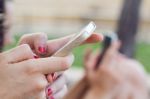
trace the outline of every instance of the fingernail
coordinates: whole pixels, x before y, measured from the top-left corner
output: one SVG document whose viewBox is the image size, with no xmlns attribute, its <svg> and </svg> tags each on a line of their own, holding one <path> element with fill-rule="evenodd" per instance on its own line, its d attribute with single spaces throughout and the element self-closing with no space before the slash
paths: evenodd
<svg viewBox="0 0 150 99">
<path fill-rule="evenodd" d="M 46 52 L 46 48 L 44 47 L 39 47 L 38 49 L 40 53 L 45 53 Z"/>
<path fill-rule="evenodd" d="M 47 96 L 49 96 L 53 93 L 50 87 L 49 89 L 48 87 L 47 92 Z"/>
<path fill-rule="evenodd" d="M 52 97 L 51 95 L 49 99 L 54 99 L 53 95 Z"/>
<path fill-rule="evenodd" d="M 37 59 L 40 57 L 36 55 L 35 56 L 34 54 L 34 58 Z"/>
</svg>

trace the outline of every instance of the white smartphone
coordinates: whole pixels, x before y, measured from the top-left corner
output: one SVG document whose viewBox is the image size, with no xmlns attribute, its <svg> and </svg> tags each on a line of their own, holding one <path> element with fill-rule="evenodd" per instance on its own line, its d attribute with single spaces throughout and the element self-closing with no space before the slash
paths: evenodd
<svg viewBox="0 0 150 99">
<path fill-rule="evenodd" d="M 57 51 L 55 52 L 53 56 L 57 56 L 61 57 L 66 56 L 70 53 L 71 53 L 71 52 L 74 48 L 78 46 L 90 37 L 96 28 L 96 26 L 94 22 L 91 22 L 86 26 L 78 33 L 73 36 L 70 40 L 71 41 L 69 41 L 61 48 Z"/>
</svg>

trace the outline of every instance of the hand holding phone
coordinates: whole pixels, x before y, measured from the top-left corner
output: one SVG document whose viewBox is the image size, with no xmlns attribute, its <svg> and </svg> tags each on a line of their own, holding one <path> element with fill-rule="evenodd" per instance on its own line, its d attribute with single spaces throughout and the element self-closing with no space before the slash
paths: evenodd
<svg viewBox="0 0 150 99">
<path fill-rule="evenodd" d="M 61 57 L 68 55 L 70 52 L 71 54 L 71 52 L 74 48 L 78 46 L 90 37 L 96 28 L 96 26 L 94 22 L 90 22 L 89 24 L 78 33 L 73 36 L 70 40 L 71 41 L 67 41 L 69 42 L 67 43 L 55 53 L 54 54 L 53 56 L 60 56 L 58 57 L 62 56 Z"/>
<path fill-rule="evenodd" d="M 94 22 L 91 22 L 86 26 L 78 33 L 73 36 L 70 40 L 71 41 L 69 41 L 61 48 L 52 55 L 53 56 L 58 57 L 62 57 L 66 56 L 71 53 L 73 49 L 81 44 L 90 37 L 96 28 L 96 26 Z M 64 72 L 58 72 L 54 74 L 58 76 L 56 77 L 59 78 L 59 76 Z"/>
<path fill-rule="evenodd" d="M 52 55 L 53 56 L 58 57 L 62 57 L 66 56 L 71 53 L 71 52 L 73 49 L 81 44 L 90 37 L 96 28 L 96 26 L 94 22 L 90 22 L 89 24 L 78 33 L 73 36 L 70 40 L 71 41 L 69 41 L 61 48 Z M 57 78 L 60 78 L 63 72 L 58 72 L 56 73 L 58 74 L 54 73 L 53 74 L 57 75 Z M 47 99 L 50 99 L 50 97 L 48 93 L 48 87 L 46 90 Z"/>
</svg>

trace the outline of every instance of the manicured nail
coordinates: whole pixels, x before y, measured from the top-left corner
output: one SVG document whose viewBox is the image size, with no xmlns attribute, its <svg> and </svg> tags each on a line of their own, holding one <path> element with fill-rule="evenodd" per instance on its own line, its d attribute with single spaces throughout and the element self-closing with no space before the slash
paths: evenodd
<svg viewBox="0 0 150 99">
<path fill-rule="evenodd" d="M 50 96 L 49 99 L 54 99 L 54 97 L 52 96 Z"/>
<path fill-rule="evenodd" d="M 40 53 L 45 53 L 46 52 L 46 48 L 44 47 L 39 47 L 38 49 Z"/>
<path fill-rule="evenodd" d="M 54 99 L 53 95 L 52 97 L 51 95 L 50 99 Z"/>
<path fill-rule="evenodd" d="M 36 55 L 35 56 L 34 54 L 34 58 L 37 59 L 40 57 Z"/>
<path fill-rule="evenodd" d="M 49 96 L 53 93 L 50 87 L 49 89 L 48 87 L 47 92 L 47 96 Z"/>
</svg>

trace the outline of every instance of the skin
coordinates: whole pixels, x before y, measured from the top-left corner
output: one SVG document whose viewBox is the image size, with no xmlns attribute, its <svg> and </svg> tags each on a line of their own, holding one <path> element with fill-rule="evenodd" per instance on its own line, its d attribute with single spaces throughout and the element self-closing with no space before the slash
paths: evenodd
<svg viewBox="0 0 150 99">
<path fill-rule="evenodd" d="M 54 57 L 38 59 L 34 59 L 33 57 L 33 53 L 29 46 L 26 44 L 25 44 L 3 53 L 1 53 L 0 58 L 0 69 L 0 89 L 1 87 L 0 94 L 1 98 L 6 99 L 45 99 L 45 89 L 48 83 L 47 78 L 46 80 L 45 74 L 46 74 L 58 71 L 66 70 L 72 64 L 73 60 L 73 55 L 69 55 L 65 57 L 58 58 Z M 48 64 L 53 64 L 54 67 L 53 67 Z"/>
<path fill-rule="evenodd" d="M 27 34 L 21 37 L 20 42 L 19 40 L 19 45 L 24 44 L 28 44 L 34 53 L 40 57 L 48 57 L 55 53 L 55 52 L 70 40 L 70 39 L 73 35 L 68 36 L 57 39 L 51 40 L 47 40 L 47 35 L 44 33 L 36 33 L 32 34 Z M 99 42 L 103 40 L 103 36 L 102 35 L 97 33 L 93 33 L 85 42 L 82 42 L 84 43 L 82 44 L 93 43 Z M 45 52 L 41 52 L 37 49 L 39 49 L 39 47 L 45 48 L 46 50 Z M 51 75 L 48 75 L 47 78 L 50 83 L 52 80 Z"/>
<path fill-rule="evenodd" d="M 24 44 L 28 44 L 31 48 L 37 55 L 47 57 L 45 56 L 50 56 L 65 44 L 71 39 L 72 36 L 73 38 L 73 35 L 71 35 L 57 39 L 52 40 L 48 40 L 48 38 L 46 34 L 44 33 L 35 33 L 33 34 L 27 34 L 21 37 L 20 42 L 19 40 L 19 45 Z M 83 43 L 83 44 L 92 43 L 94 43 L 99 42 L 103 40 L 103 36 L 102 34 L 94 33 L 84 42 Z M 42 53 L 37 49 L 40 47 L 42 47 L 46 49 L 46 52 Z"/>
<path fill-rule="evenodd" d="M 23 44 L 27 44 L 32 48 L 33 52 L 37 54 L 38 56 L 43 57 L 48 57 L 50 56 L 65 44 L 70 40 L 70 37 L 71 39 L 73 35 L 71 35 L 57 39 L 51 40 L 47 40 L 47 35 L 44 33 L 36 33 L 32 34 L 29 34 L 25 35 L 20 39 L 19 43 L 20 45 Z M 64 76 L 63 75 L 61 80 L 61 78 L 57 81 L 53 82 L 55 81 L 53 80 L 51 74 L 49 74 L 48 76 L 47 74 L 47 79 L 50 84 L 53 84 L 51 85 L 50 85 L 46 88 L 50 88 L 53 92 L 54 93 L 50 96 L 52 96 L 57 99 L 59 99 L 63 97 L 66 93 L 67 91 L 66 84 L 66 80 Z M 83 41 L 83 44 L 92 43 L 94 43 L 99 42 L 103 40 L 103 36 L 102 35 L 97 33 L 93 33 L 84 43 Z M 46 51 L 42 53 L 37 49 L 40 47 L 42 47 L 46 49 Z M 61 86 L 59 87 L 56 86 Z"/>
<path fill-rule="evenodd" d="M 91 53 L 87 55 L 86 54 L 85 62 L 87 77 L 90 84 L 90 88 L 86 94 L 84 98 L 85 99 L 148 99 L 148 92 L 146 80 L 146 75 L 140 64 L 136 61 L 131 59 L 129 59 L 119 53 L 118 50 L 120 44 L 118 42 L 114 42 L 108 50 L 102 62 L 99 66 L 99 67 L 96 71 L 94 70 L 93 69 L 96 62 L 97 56 L 98 58 L 98 53 L 95 54 Z"/>
<path fill-rule="evenodd" d="M 12 49 L 2 53 L 0 53 L 0 82 L 0 89 L 1 87 L 0 93 L 0 97 L 3 99 L 46 99 L 45 88 L 51 83 L 50 87 L 53 92 L 52 95 L 53 97 L 58 98 L 62 97 L 65 94 L 61 92 L 66 92 L 66 86 L 65 88 L 66 80 L 64 76 L 62 76 L 58 81 L 57 79 L 53 84 L 48 74 L 50 74 L 56 72 L 63 71 L 67 69 L 72 65 L 74 58 L 75 57 L 71 54 L 65 57 L 45 57 L 52 54 L 58 49 L 65 43 L 69 40 L 71 36 L 55 40 L 49 41 L 47 41 L 47 36 L 44 35 L 46 34 L 40 33 L 34 33 L 36 34 L 31 34 L 23 36 L 20 41 L 18 46 Z M 95 41 L 100 41 L 102 40 L 102 36 L 97 34 L 93 34 L 86 42 L 86 43 L 97 42 Z M 39 45 L 40 47 L 44 47 L 46 48 L 46 52 L 42 53 L 38 50 Z M 41 56 L 43 58 L 34 59 L 35 55 Z M 44 75 L 48 75 L 47 77 Z"/>
</svg>

